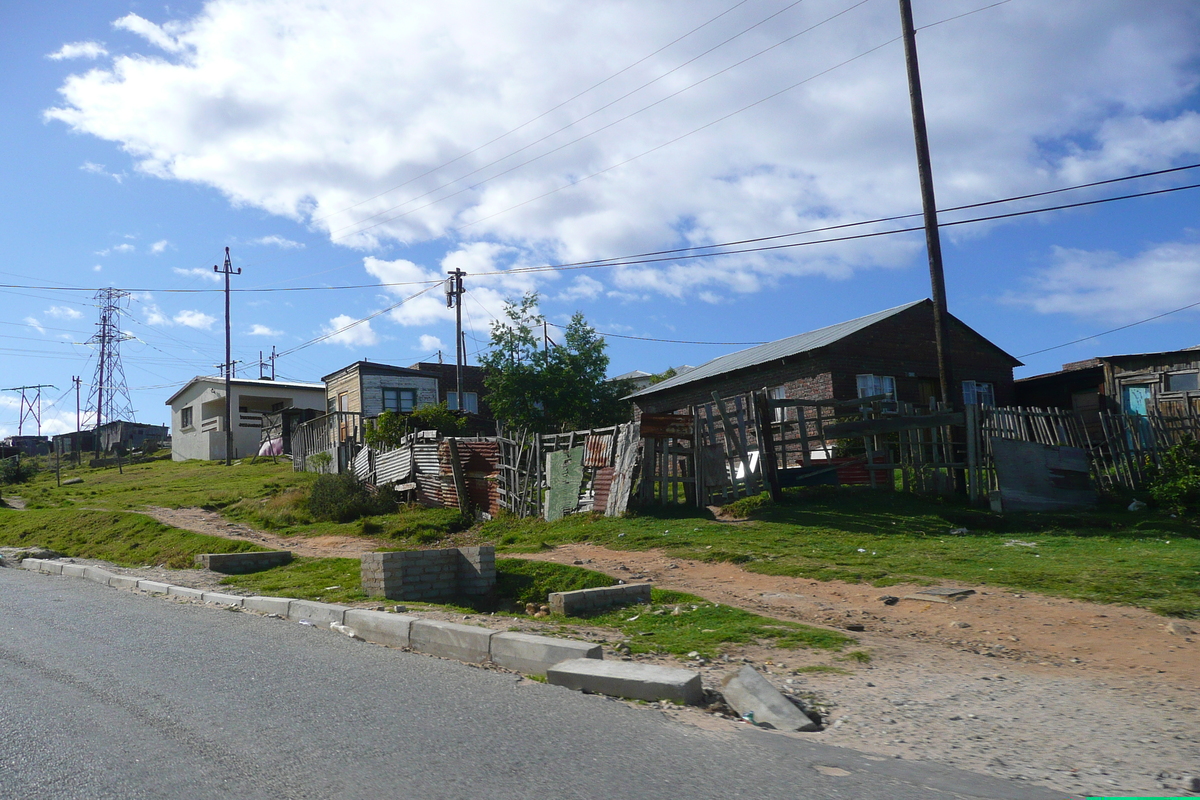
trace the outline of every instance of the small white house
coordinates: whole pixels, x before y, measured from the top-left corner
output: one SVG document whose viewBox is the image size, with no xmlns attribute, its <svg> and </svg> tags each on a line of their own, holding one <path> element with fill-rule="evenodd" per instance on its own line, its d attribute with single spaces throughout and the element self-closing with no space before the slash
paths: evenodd
<svg viewBox="0 0 1200 800">
<path fill-rule="evenodd" d="M 216 376 L 197 376 L 166 401 L 171 406 L 172 460 L 221 460 L 225 459 L 225 378 Z M 325 384 L 234 378 L 231 383 L 234 429 L 234 458 L 253 456 L 258 452 L 263 416 L 290 407 L 325 411 Z"/>
</svg>

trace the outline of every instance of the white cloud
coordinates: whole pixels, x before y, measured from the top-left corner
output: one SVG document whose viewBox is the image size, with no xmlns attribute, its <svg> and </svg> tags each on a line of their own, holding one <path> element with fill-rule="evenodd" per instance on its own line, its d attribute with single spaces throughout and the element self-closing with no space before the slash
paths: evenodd
<svg viewBox="0 0 1200 800">
<path fill-rule="evenodd" d="M 175 324 L 202 330 L 209 330 L 216 321 L 216 317 L 194 310 L 183 310 L 176 314 L 172 319 Z"/>
<path fill-rule="evenodd" d="M 1008 295 L 1006 301 L 1027 306 L 1046 314 L 1062 314 L 1120 324 L 1136 321 L 1177 308 L 1200 299 L 1200 243 L 1162 243 L 1129 257 L 1110 252 L 1062 248 L 1054 248 L 1051 265 L 1036 275 L 1027 291 Z"/>
<path fill-rule="evenodd" d="M 170 242 L 164 239 L 153 243 L 150 247 L 150 252 L 157 255 L 162 253 L 170 246 Z"/>
<path fill-rule="evenodd" d="M 66 43 L 59 50 L 45 56 L 54 61 L 80 58 L 91 59 L 96 59 L 109 53 L 101 43 L 90 41 Z"/>
<path fill-rule="evenodd" d="M 356 318 L 343 314 L 332 318 L 328 324 L 322 327 L 322 334 L 333 334 L 323 341 L 329 344 L 340 344 L 350 348 L 362 346 L 372 346 L 379 343 L 379 337 L 371 327 L 370 320 L 355 325 Z"/>
<path fill-rule="evenodd" d="M 604 287 L 601 282 L 586 276 L 579 276 L 567 287 L 556 295 L 555 299 L 567 302 L 580 299 L 591 299 L 603 295 Z"/>
<path fill-rule="evenodd" d="M 253 323 L 248 333 L 253 336 L 280 337 L 284 335 L 283 331 L 276 330 L 262 324 Z"/>
<path fill-rule="evenodd" d="M 448 0 L 435 6 L 352 0 L 337 3 L 223 0 L 207 3 L 194 17 L 156 24 L 132 13 L 114 23 L 162 52 L 116 57 L 109 66 L 69 77 L 61 87 L 62 103 L 45 116 L 121 146 L 146 174 L 215 187 L 233 201 L 297 220 L 350 246 L 424 242 L 447 236 L 465 242 L 449 263 L 488 259 L 504 264 L 570 261 L 747 238 L 919 209 L 901 46 L 897 42 L 795 88 L 787 88 L 894 38 L 897 26 L 893 5 L 870 3 L 708 81 L 709 76 L 831 15 L 829 3 L 803 3 L 692 63 L 684 62 L 766 15 L 757 4 L 747 4 L 709 27 L 656 54 L 659 46 L 727 7 L 727 0 L 650 0 L 574 5 L 570 13 L 536 0 Z M 944 206 L 961 204 L 1155 167 L 1200 155 L 1200 116 L 1182 107 L 1200 84 L 1200 7 L 1188 0 L 1059 0 L 1053 3 L 1011 3 L 922 31 L 921 56 L 939 199 Z M 629 266 L 604 273 L 607 289 L 622 296 L 719 297 L 762 291 L 786 275 L 850 276 L 857 271 L 908 265 L 921 240 L 890 238 L 731 257 L 677 266 Z M 424 324 L 445 317 L 432 293 L 391 315 L 400 324 Z M 917 12 L 920 26 L 963 12 L 958 0 L 927 0 Z M 513 292 L 515 278 L 481 286 L 475 297 L 493 314 L 489 296 Z M 577 100 L 562 102 L 650 53 L 654 55 Z M 563 296 L 591 289 L 577 281 Z M 782 91 L 743 113 L 738 109 Z M 526 277 L 528 286 L 556 279 Z"/>
<path fill-rule="evenodd" d="M 52 306 L 45 312 L 49 316 L 60 319 L 77 319 L 82 318 L 83 314 L 78 310 L 65 306 Z"/>
<path fill-rule="evenodd" d="M 250 241 L 248 244 L 266 246 L 272 246 L 284 249 L 302 249 L 306 246 L 303 243 L 297 242 L 278 235 L 268 235 Z"/>
<path fill-rule="evenodd" d="M 172 268 L 172 272 L 183 277 L 197 278 L 207 280 L 215 283 L 223 281 L 222 276 L 211 269 L 197 268 Z"/>
<path fill-rule="evenodd" d="M 45 334 L 45 328 L 41 325 L 40 321 L 33 317 L 25 317 L 24 322 L 31 327 L 35 328 L 40 333 Z"/>
<path fill-rule="evenodd" d="M 125 175 L 124 173 L 114 173 L 107 171 L 104 165 L 86 161 L 81 165 L 80 169 L 86 172 L 99 175 L 110 178 L 119 183 L 123 182 Z"/>
<path fill-rule="evenodd" d="M 439 337 L 427 334 L 420 335 L 418 346 L 414 349 L 427 353 L 447 349 Z"/>
<path fill-rule="evenodd" d="M 94 272 L 98 272 L 102 271 L 102 265 L 98 264 L 95 264 L 92 269 Z"/>
<path fill-rule="evenodd" d="M 107 256 L 113 253 L 127 253 L 135 251 L 135 246 L 127 243 L 123 243 L 95 252 L 96 255 L 102 256 Z"/>
</svg>

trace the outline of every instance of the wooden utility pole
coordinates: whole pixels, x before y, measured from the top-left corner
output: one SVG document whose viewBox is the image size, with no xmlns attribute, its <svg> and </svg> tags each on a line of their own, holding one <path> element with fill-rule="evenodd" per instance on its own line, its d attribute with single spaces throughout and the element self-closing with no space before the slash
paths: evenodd
<svg viewBox="0 0 1200 800">
<path fill-rule="evenodd" d="M 935 340 L 942 402 L 949 407 L 961 406 L 961 400 L 954 400 L 952 367 L 949 351 L 950 347 L 947 303 L 932 173 L 911 6 L 910 0 L 899 0 L 901 18 L 919 175 L 934 310 Z"/>
<path fill-rule="evenodd" d="M 230 276 L 235 274 L 240 275 L 242 271 L 239 267 L 235 272 L 232 267 L 229 247 L 225 247 L 224 267 L 214 266 L 214 271 L 224 275 L 225 323 L 225 366 L 224 370 L 225 382 L 225 390 L 226 454 L 225 463 L 227 467 L 232 464 L 233 443 L 232 401 L 231 384 L 232 375 L 231 346 L 230 303 Z"/>
</svg>

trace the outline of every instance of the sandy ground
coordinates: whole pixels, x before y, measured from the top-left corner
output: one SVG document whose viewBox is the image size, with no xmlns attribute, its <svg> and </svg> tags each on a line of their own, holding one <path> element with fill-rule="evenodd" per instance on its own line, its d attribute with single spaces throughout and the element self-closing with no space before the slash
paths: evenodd
<svg viewBox="0 0 1200 800">
<path fill-rule="evenodd" d="M 751 662 L 779 688 L 824 711 L 826 727 L 822 732 L 783 734 L 900 758 L 933 761 L 1079 794 L 1118 796 L 1200 796 L 1200 636 L 1168 631 L 1169 620 L 1139 609 L 1059 599 L 983 586 L 948 585 L 974 589 L 977 593 L 951 605 L 905 599 L 887 606 L 881 596 L 902 597 L 926 587 L 896 586 L 880 589 L 865 585 L 757 575 L 733 565 L 674 559 L 659 552 L 622 552 L 586 545 L 569 545 L 526 557 L 584 566 L 632 582 L 645 581 L 777 618 L 852 631 L 872 661 L 864 665 L 822 652 L 753 646 L 737 649 L 715 663 L 686 662 L 702 673 L 706 686 L 719 689 L 722 676 Z M 229 522 L 203 509 L 153 509 L 146 513 L 167 524 L 292 551 L 300 555 L 355 557 L 380 545 L 358 537 L 282 537 Z M 184 585 L 215 586 L 218 576 L 201 571 L 115 569 Z M 526 617 L 476 615 L 471 623 L 552 633 L 558 630 Z M 686 722 L 716 729 L 742 724 L 693 709 L 667 708 L 661 712 Z M 606 642 L 605 658 L 621 658 L 610 647 L 620 642 L 610 632 L 575 626 L 578 636 Z M 795 669 L 815 665 L 838 666 L 851 674 L 794 673 Z M 428 612 L 460 621 L 463 616 Z M 675 659 L 639 659 L 680 664 Z M 1200 634 L 1200 623 L 1184 623 Z"/>
</svg>

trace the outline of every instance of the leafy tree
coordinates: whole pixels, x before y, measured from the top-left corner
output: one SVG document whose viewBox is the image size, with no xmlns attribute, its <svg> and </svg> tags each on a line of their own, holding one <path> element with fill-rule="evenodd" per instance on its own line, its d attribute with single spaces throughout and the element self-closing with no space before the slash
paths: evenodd
<svg viewBox="0 0 1200 800">
<path fill-rule="evenodd" d="M 408 414 L 401 414 L 386 410 L 364 430 L 364 437 L 369 444 L 377 446 L 397 446 L 404 436 L 415 431 L 436 430 L 444 435 L 461 435 L 467 423 L 462 416 L 448 409 L 445 402 L 421 407 Z"/>
<path fill-rule="evenodd" d="M 678 374 L 675 368 L 669 367 L 664 372 L 651 375 L 649 381 L 649 385 L 654 385 L 676 376 Z"/>
<path fill-rule="evenodd" d="M 610 382 L 605 378 L 609 362 L 604 341 L 577 311 L 565 329 L 563 342 L 558 346 L 539 347 L 539 332 L 545 320 L 538 310 L 538 294 L 526 293 L 519 302 L 506 302 L 505 319 L 494 322 L 491 330 L 490 351 L 480 360 L 486 371 L 485 381 L 488 403 L 496 417 L 508 424 L 543 431 L 578 429 L 610 425 L 629 419 L 629 405 L 620 399 L 630 391 L 629 384 Z"/>
</svg>

